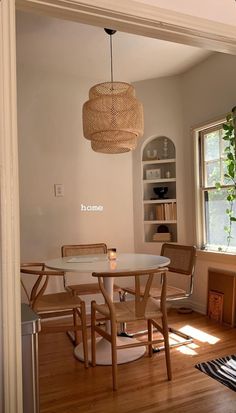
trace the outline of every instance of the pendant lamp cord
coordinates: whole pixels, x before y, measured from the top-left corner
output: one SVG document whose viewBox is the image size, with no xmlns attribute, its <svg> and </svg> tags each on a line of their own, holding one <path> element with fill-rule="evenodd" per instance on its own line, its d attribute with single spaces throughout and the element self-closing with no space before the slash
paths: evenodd
<svg viewBox="0 0 236 413">
<path fill-rule="evenodd" d="M 111 67 L 111 83 L 113 83 L 113 54 L 112 39 L 112 35 L 110 35 L 110 51 Z"/>
</svg>

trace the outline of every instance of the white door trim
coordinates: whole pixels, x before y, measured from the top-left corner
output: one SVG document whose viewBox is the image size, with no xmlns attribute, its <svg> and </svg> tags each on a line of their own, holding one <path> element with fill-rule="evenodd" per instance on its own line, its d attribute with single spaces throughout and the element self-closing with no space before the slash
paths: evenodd
<svg viewBox="0 0 236 413">
<path fill-rule="evenodd" d="M 19 224 L 18 165 L 16 95 L 15 23 L 15 0 L 0 0 L 0 28 L 1 32 L 0 41 L 0 160 L 0 206 L 1 210 L 0 227 L 0 265 L 1 287 L 0 297 L 2 318 L 0 326 L 3 333 L 2 350 L 4 389 L 4 412 L 9 413 L 22 413 L 22 406 L 21 345 L 20 302 L 19 257 Z M 54 16 L 83 22 L 104 27 L 108 26 L 121 30 L 156 38 L 193 45 L 214 50 L 236 54 L 236 31 L 235 27 L 185 15 L 180 13 L 168 11 L 157 7 L 144 5 L 131 0 L 87 0 L 82 1 L 72 0 L 16 0 L 17 7 L 37 11 Z"/>
<path fill-rule="evenodd" d="M 1 29 L 0 54 L 2 58 L 0 62 L 0 110 L 1 116 L 0 125 L 1 129 L 0 138 L 0 184 L 1 228 L 1 256 L 0 263 L 1 281 L 2 329 L 3 333 L 2 346 L 2 354 L 4 401 L 4 406 L 3 411 L 10 413 L 21 412 L 22 400 L 21 375 L 21 338 L 20 305 L 19 260 L 19 216 L 18 175 L 17 125 L 16 108 L 16 82 L 15 39 L 15 5 L 14 0 L 2 0 L 0 4 L 1 9 L 0 24 Z"/>
</svg>

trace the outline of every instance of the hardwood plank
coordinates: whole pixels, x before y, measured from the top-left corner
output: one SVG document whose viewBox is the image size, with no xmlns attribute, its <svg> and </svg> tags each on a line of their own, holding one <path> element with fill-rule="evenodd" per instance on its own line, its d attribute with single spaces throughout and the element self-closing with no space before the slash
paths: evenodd
<svg viewBox="0 0 236 413">
<path fill-rule="evenodd" d="M 206 341 L 195 339 L 193 345 L 171 349 L 171 357 L 173 376 L 172 382 L 167 382 L 164 356 L 164 352 L 154 354 L 152 358 L 146 356 L 134 362 L 118 366 L 118 372 L 119 388 L 117 392 L 112 392 L 112 378 L 110 366 L 99 366 L 85 370 L 83 364 L 73 357 L 73 347 L 65 334 L 61 333 L 54 334 L 40 335 L 39 340 L 40 384 L 40 395 L 41 413 L 114 413 L 119 412 L 126 413 L 165 413 L 169 412 L 180 413 L 195 413 L 199 411 L 203 413 L 236 413 L 236 393 L 194 368 L 196 363 L 235 353 L 236 331 L 228 326 L 220 325 L 204 316 L 195 313 L 184 315 L 171 310 L 169 317 L 169 324 L 177 329 L 188 325 L 203 333 L 207 333 L 220 340 L 211 344 Z M 195 351 L 196 354 L 183 354 L 184 349 Z M 129 326 L 135 331 L 135 325 Z"/>
</svg>

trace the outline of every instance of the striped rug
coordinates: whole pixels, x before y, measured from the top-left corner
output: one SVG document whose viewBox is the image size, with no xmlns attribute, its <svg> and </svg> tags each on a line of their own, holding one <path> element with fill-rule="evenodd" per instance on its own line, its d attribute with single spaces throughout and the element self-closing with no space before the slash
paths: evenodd
<svg viewBox="0 0 236 413">
<path fill-rule="evenodd" d="M 206 374 L 228 387 L 232 390 L 236 392 L 236 355 L 230 355 L 232 356 L 227 356 L 210 361 L 197 364 L 194 366 L 202 372 Z"/>
</svg>

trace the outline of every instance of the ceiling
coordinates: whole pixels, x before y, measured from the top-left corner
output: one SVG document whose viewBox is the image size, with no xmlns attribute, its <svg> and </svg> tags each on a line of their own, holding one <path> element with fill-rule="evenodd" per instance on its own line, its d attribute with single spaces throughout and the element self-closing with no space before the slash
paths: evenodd
<svg viewBox="0 0 236 413">
<path fill-rule="evenodd" d="M 101 28 L 70 21 L 62 20 L 26 12 L 17 11 L 17 64 L 36 66 L 42 70 L 66 73 L 99 82 L 110 80 L 110 62 L 109 37 Z M 113 37 L 113 46 L 114 80 L 132 82 L 147 79 L 181 74 L 209 56 L 211 52 L 190 46 L 154 39 L 121 32 L 117 32 Z"/>
<path fill-rule="evenodd" d="M 204 4 L 201 8 L 201 2 L 194 0 L 134 0 L 137 2 L 158 7 L 198 17 L 234 26 L 236 26 L 236 4 L 235 0 L 204 0 Z"/>
</svg>

